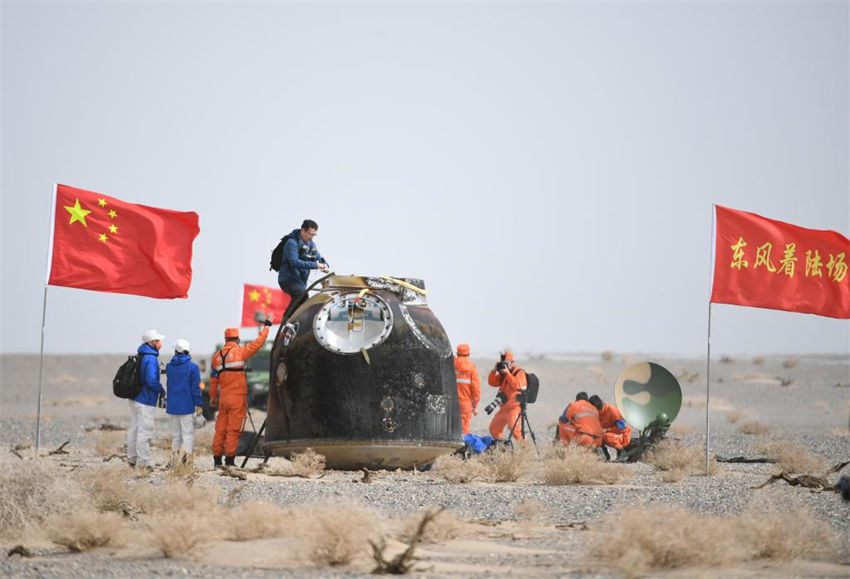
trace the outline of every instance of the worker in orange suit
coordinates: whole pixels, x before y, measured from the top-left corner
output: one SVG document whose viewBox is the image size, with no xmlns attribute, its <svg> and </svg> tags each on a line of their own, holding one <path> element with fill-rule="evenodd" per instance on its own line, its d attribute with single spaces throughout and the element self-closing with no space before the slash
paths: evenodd
<svg viewBox="0 0 850 579">
<path fill-rule="evenodd" d="M 501 354 L 501 359 L 489 373 L 488 382 L 490 386 L 500 388 L 496 398 L 501 401 L 501 407 L 490 423 L 489 429 L 491 436 L 495 439 L 500 439 L 506 427 L 514 429 L 508 436 L 523 441 L 521 425 L 517 419 L 520 413 L 520 404 L 516 399 L 518 394 L 527 388 L 527 377 L 525 371 L 516 365 L 512 352 L 506 351 Z"/>
<path fill-rule="evenodd" d="M 598 395 L 594 395 L 589 398 L 589 402 L 598 410 L 600 424 L 603 430 L 602 444 L 617 449 L 618 451 L 627 447 L 631 440 L 631 429 L 616 406 L 604 402 Z"/>
<path fill-rule="evenodd" d="M 210 406 L 219 408 L 212 447 L 215 467 L 222 467 L 222 454 L 225 454 L 224 466 L 234 466 L 237 448 L 247 411 L 247 384 L 245 376 L 245 362 L 256 353 L 266 341 L 274 317 L 271 313 L 266 316 L 263 328 L 256 339 L 245 346 L 240 346 L 239 328 L 229 328 L 225 330 L 225 346 L 213 355 L 211 364 L 210 391 Z"/>
<path fill-rule="evenodd" d="M 564 444 L 572 443 L 599 448 L 602 444 L 603 430 L 600 423 L 598 410 L 588 401 L 588 396 L 586 392 L 579 392 L 574 402 L 570 403 L 559 418 L 559 439 Z"/>
<path fill-rule="evenodd" d="M 470 359 L 470 345 L 461 343 L 457 348 L 457 355 L 454 360 L 455 366 L 462 431 L 462 435 L 470 434 L 470 425 L 472 416 L 478 413 L 478 405 L 480 401 L 480 380 L 476 366 Z"/>
</svg>

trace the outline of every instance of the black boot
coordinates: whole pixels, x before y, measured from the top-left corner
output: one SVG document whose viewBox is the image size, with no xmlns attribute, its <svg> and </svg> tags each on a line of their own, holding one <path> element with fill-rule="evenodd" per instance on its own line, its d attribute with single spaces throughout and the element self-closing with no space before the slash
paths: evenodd
<svg viewBox="0 0 850 579">
<path fill-rule="evenodd" d="M 213 457 L 214 461 L 214 468 L 222 468 L 222 457 L 221 455 L 217 455 Z"/>
<path fill-rule="evenodd" d="M 235 466 L 235 456 L 231 457 L 232 456 L 226 456 L 225 459 L 225 463 L 224 461 L 225 466 Z"/>
</svg>

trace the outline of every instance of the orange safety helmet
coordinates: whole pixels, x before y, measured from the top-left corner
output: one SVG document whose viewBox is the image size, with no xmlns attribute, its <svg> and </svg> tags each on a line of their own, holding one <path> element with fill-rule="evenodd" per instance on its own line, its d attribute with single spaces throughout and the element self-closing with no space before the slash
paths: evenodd
<svg viewBox="0 0 850 579">
<path fill-rule="evenodd" d="M 460 356 L 469 356 L 470 352 L 470 348 L 469 344 L 459 344 L 457 348 L 457 355 Z"/>
<path fill-rule="evenodd" d="M 224 333 L 224 335 L 225 339 L 230 338 L 239 338 L 239 329 L 237 328 L 227 328 Z"/>
</svg>

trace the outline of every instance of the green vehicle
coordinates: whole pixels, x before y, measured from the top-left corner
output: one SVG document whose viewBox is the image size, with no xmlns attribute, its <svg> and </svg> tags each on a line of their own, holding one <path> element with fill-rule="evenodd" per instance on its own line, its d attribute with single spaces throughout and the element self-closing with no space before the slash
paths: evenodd
<svg viewBox="0 0 850 579">
<path fill-rule="evenodd" d="M 268 402 L 270 358 L 274 340 L 267 340 L 256 354 L 248 359 L 245 371 L 247 384 L 247 399 L 248 407 L 266 411 Z M 201 384 L 203 405 L 201 410 L 205 419 L 211 420 L 215 417 L 216 409 L 210 406 L 210 395 L 209 391 L 211 362 L 202 359 L 200 366 L 203 375 Z M 225 346 L 223 344 L 216 344 L 216 352 Z"/>
</svg>

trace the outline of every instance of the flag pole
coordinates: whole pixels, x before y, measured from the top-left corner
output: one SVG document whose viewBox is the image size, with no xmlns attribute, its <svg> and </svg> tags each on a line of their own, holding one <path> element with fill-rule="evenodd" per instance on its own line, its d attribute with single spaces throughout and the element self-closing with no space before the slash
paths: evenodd
<svg viewBox="0 0 850 579">
<path fill-rule="evenodd" d="M 50 215 L 47 250 L 47 260 L 45 282 L 43 296 L 43 303 L 40 348 L 38 392 L 38 401 L 36 427 L 36 434 L 35 455 L 37 459 L 40 448 L 41 432 L 41 420 L 43 393 L 44 344 L 46 321 L 47 293 L 51 271 L 53 242 L 55 222 L 55 214 L 58 184 L 54 182 L 51 203 L 51 211 Z"/>
<path fill-rule="evenodd" d="M 43 375 L 44 355 L 44 343 L 48 285 L 45 283 L 43 295 L 43 306 L 41 330 L 40 360 L 39 369 L 38 394 L 38 403 L 36 429 L 36 436 L 35 455 L 37 458 L 40 449 L 41 433 L 42 394 Z"/>
<path fill-rule="evenodd" d="M 711 289 L 709 290 L 708 311 L 707 339 L 706 376 L 706 399 L 705 422 L 705 452 L 706 476 L 710 476 L 710 421 L 709 417 L 710 407 L 710 363 L 711 341 Z M 713 282 L 714 258 L 715 216 L 716 212 L 714 203 L 712 205 L 712 219 L 710 241 L 710 265 L 709 284 Z"/>
</svg>

